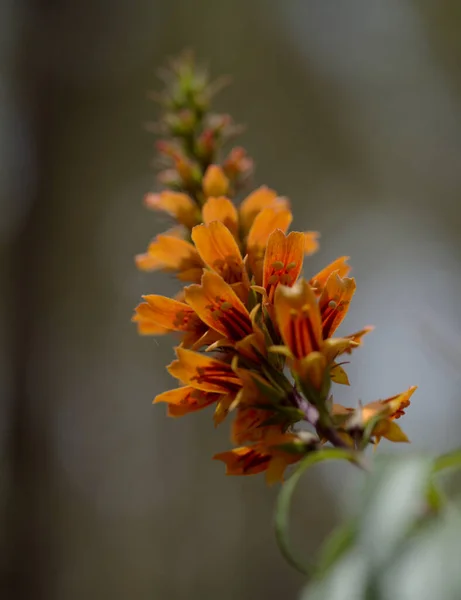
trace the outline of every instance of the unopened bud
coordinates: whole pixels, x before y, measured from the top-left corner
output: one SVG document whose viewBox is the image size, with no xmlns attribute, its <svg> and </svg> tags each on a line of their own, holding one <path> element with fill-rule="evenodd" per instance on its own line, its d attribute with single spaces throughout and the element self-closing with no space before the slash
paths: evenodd
<svg viewBox="0 0 461 600">
<path fill-rule="evenodd" d="M 222 169 L 222 168 L 217 165 L 210 165 L 207 169 L 203 178 L 202 187 L 203 185 L 203 191 L 206 197 L 213 197 L 226 196 L 229 190 L 229 181 Z"/>
<path fill-rule="evenodd" d="M 178 153 L 178 146 L 175 142 L 167 140 L 158 140 L 156 143 L 156 148 L 159 153 L 165 156 L 172 158 Z"/>
<path fill-rule="evenodd" d="M 299 381 L 303 392 L 308 400 L 314 405 L 318 407 L 325 404 L 328 396 L 331 384 L 330 374 L 326 357 L 320 352 L 315 351 L 310 353 L 304 358 L 300 360 L 297 370 L 299 377 Z"/>
<path fill-rule="evenodd" d="M 178 173 L 182 181 L 184 188 L 189 189 L 195 188 L 197 184 L 200 180 L 201 175 L 198 166 L 184 156 L 179 155 L 175 157 L 175 166 Z"/>
<path fill-rule="evenodd" d="M 245 149 L 239 147 L 235 147 L 230 152 L 223 164 L 223 169 L 227 177 L 232 180 L 246 178 L 251 172 L 253 168 L 253 161 L 246 153 Z"/>
<path fill-rule="evenodd" d="M 158 173 L 157 178 L 161 185 L 174 189 L 179 189 L 181 186 L 181 180 L 176 170 L 174 169 L 166 169 Z"/>
<path fill-rule="evenodd" d="M 195 113 L 192 109 L 184 108 L 176 112 L 170 112 L 165 114 L 163 121 L 172 136 L 178 136 L 180 137 L 189 135 L 194 132 L 197 122 L 197 118 Z"/>
<path fill-rule="evenodd" d="M 326 360 L 324 355 L 319 352 L 312 352 L 302 360 L 301 365 L 302 375 L 303 379 L 307 380 L 310 385 L 317 390 L 320 390 L 323 384 L 326 365 Z"/>
<path fill-rule="evenodd" d="M 216 151 L 216 145 L 215 136 L 214 132 L 210 129 L 204 130 L 196 142 L 196 151 L 198 156 L 204 161 L 211 162 L 213 158 Z"/>
</svg>

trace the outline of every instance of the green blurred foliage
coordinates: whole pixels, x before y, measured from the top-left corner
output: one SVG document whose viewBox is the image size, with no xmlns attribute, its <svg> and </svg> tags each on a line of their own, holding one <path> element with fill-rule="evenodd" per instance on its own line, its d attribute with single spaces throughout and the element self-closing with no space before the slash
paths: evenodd
<svg viewBox="0 0 461 600">
<path fill-rule="evenodd" d="M 461 455 L 457 452 L 434 461 L 424 456 L 416 456 L 393 458 L 387 457 L 376 461 L 372 474 L 368 477 L 356 517 L 339 528 L 325 544 L 314 580 L 303 593 L 302 600 L 413 600 L 428 599 L 458 600 L 461 596 L 461 571 L 459 567 L 459 552 L 461 536 L 461 513 L 458 499 L 450 501 L 438 490 L 435 478 L 437 471 L 459 465 Z"/>
</svg>

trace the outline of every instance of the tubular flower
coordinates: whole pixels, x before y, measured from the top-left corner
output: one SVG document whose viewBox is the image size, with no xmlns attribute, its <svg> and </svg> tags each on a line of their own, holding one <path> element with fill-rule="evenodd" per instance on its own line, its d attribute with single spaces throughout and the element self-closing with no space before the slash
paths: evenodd
<svg viewBox="0 0 461 600">
<path fill-rule="evenodd" d="M 189 350 L 177 347 L 176 351 L 178 359 L 173 361 L 168 367 L 169 373 L 178 379 L 182 383 L 206 392 L 215 392 L 221 394 L 237 393 L 242 386 L 241 381 L 230 365 L 212 357 Z"/>
<path fill-rule="evenodd" d="M 199 281 L 204 265 L 202 260 L 196 248 L 189 242 L 174 235 L 163 234 L 156 237 L 149 246 L 146 253 L 136 256 L 136 263 L 139 269 L 145 271 L 150 271 L 161 270 L 169 272 L 176 272 L 179 280 L 186 281 Z"/>
<path fill-rule="evenodd" d="M 191 412 L 195 412 L 217 402 L 221 399 L 222 395 L 214 392 L 207 392 L 195 388 L 191 386 L 183 386 L 160 394 L 154 399 L 154 403 L 163 402 L 167 403 L 168 407 L 168 416 L 179 417 Z"/>
<path fill-rule="evenodd" d="M 349 437 L 350 444 L 353 445 L 352 439 L 347 430 L 359 429 L 364 430 L 368 424 L 372 425 L 369 435 L 370 439 L 376 444 L 383 438 L 393 442 L 409 442 L 408 438 L 399 426 L 395 421 L 405 414 L 405 410 L 410 404 L 410 399 L 417 388 L 413 386 L 404 392 L 385 400 L 381 400 L 366 404 L 358 409 L 354 409 L 337 404 L 333 404 L 332 411 L 333 417 L 343 420 L 342 427 L 343 434 Z"/>
<path fill-rule="evenodd" d="M 158 395 L 153 402 L 166 404 L 168 416 L 178 417 L 213 406 L 215 426 L 233 414 L 230 439 L 238 447 L 216 455 L 231 476 L 265 472 L 268 483 L 282 480 L 287 467 L 327 443 L 360 449 L 383 438 L 393 441 L 408 441 L 395 422 L 409 405 L 414 387 L 398 396 L 366 405 L 356 410 L 332 402 L 332 384 L 350 384 L 342 358 L 363 343 L 363 337 L 373 329 L 369 326 L 348 336 L 334 337 L 348 312 L 356 287 L 345 256 L 336 259 L 318 273 L 304 278 L 301 271 L 310 269 L 306 257 L 318 249 L 318 234 L 312 231 L 289 231 L 293 218 L 289 201 L 264 185 L 252 191 L 238 204 L 234 200 L 252 170 L 252 161 L 241 147 L 232 149 L 222 164 L 218 159 L 223 146 L 237 131 L 230 116 L 210 113 L 211 90 L 206 77 L 197 75 L 190 60 L 174 64 L 171 86 L 166 91 L 161 128 L 168 138 L 159 142 L 158 148 L 166 167 L 158 177 L 166 190 L 146 195 L 144 203 L 151 210 L 164 212 L 177 222 L 177 226 L 153 239 L 146 252 L 135 257 L 138 268 L 144 271 L 162 270 L 174 274 L 179 282 L 188 282 L 173 299 L 155 294 L 144 295 L 132 318 L 142 335 L 179 335 L 176 359 L 166 368 L 180 385 Z M 307 422 L 316 433 L 299 432 L 297 424 Z"/>
<path fill-rule="evenodd" d="M 267 295 L 269 302 L 273 302 L 275 291 L 279 283 L 284 285 L 290 287 L 296 282 L 302 269 L 305 240 L 304 234 L 297 232 L 291 232 L 287 237 L 281 229 L 275 229 L 268 238 L 267 248 L 264 255 L 263 278 L 263 286 Z"/>
<path fill-rule="evenodd" d="M 217 273 L 228 283 L 234 283 L 247 282 L 248 280 L 241 253 L 233 235 L 229 229 L 220 221 L 212 221 L 209 225 L 203 224 L 194 227 L 192 231 L 192 239 L 199 254 L 204 263 L 211 269 Z"/>
<path fill-rule="evenodd" d="M 229 198 L 222 196 L 220 197 L 210 197 L 204 205 L 202 209 L 202 215 L 204 224 L 209 225 L 213 222 L 221 222 L 232 234 L 238 241 L 239 229 L 239 225 L 237 208 L 235 206 Z"/>
<path fill-rule="evenodd" d="M 271 432 L 263 442 L 258 443 L 248 446 L 238 447 L 232 450 L 216 454 L 213 459 L 220 460 L 226 464 L 226 475 L 250 475 L 266 471 L 266 480 L 269 485 L 283 480 L 285 471 L 288 465 L 292 464 L 298 461 L 302 458 L 302 452 L 292 452 L 300 442 L 297 435 L 289 433 Z"/>
<path fill-rule="evenodd" d="M 202 342 L 207 342 L 216 341 L 216 335 L 210 335 L 209 329 L 206 323 L 201 320 L 199 316 L 190 305 L 171 298 L 155 295 L 148 295 L 143 297 L 145 301 L 137 306 L 132 320 L 138 323 L 138 331 L 142 334 L 159 334 L 171 332 L 183 332 L 182 345 L 187 348 L 196 346 Z"/>
<path fill-rule="evenodd" d="M 191 285 L 185 289 L 185 297 L 191 311 L 196 313 L 200 319 L 210 327 L 232 342 L 236 342 L 253 333 L 253 327 L 248 310 L 231 287 L 216 273 L 208 271 L 203 273 L 201 285 Z"/>
<path fill-rule="evenodd" d="M 180 224 L 187 228 L 191 228 L 200 222 L 200 212 L 196 204 L 190 196 L 183 193 L 165 190 L 159 194 L 150 193 L 145 196 L 144 201 L 146 207 L 153 210 L 165 212 L 175 219 Z"/>
</svg>

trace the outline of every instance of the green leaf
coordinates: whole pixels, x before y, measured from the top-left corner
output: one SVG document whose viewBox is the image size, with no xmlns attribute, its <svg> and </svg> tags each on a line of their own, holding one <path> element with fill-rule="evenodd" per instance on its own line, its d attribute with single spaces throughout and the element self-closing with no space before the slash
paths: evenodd
<svg viewBox="0 0 461 600">
<path fill-rule="evenodd" d="M 310 574 L 310 569 L 300 560 L 294 556 L 290 548 L 289 537 L 288 533 L 289 527 L 289 516 L 292 496 L 300 479 L 306 470 L 315 464 L 329 460 L 347 460 L 353 462 L 358 462 L 357 454 L 351 450 L 339 448 L 324 448 L 305 457 L 282 487 L 277 500 L 275 515 L 275 530 L 277 542 L 281 552 L 289 564 L 302 573 L 306 575 Z"/>
<path fill-rule="evenodd" d="M 377 596 L 368 594 L 368 586 L 366 566 L 366 559 L 360 551 L 354 548 L 352 551 L 346 553 L 338 562 L 326 578 L 318 580 L 314 580 L 303 593 L 300 600 L 378 600 Z"/>
<path fill-rule="evenodd" d="M 386 557 L 390 556 L 400 541 L 404 539 L 427 506 L 427 492 L 431 473 L 432 461 L 426 457 L 412 456 L 398 460 L 387 457 L 382 457 L 375 462 L 373 472 L 367 482 L 366 488 L 364 492 L 359 529 L 358 540 L 372 568 L 382 564 Z"/>
<path fill-rule="evenodd" d="M 434 472 L 436 473 L 449 468 L 461 468 L 461 449 L 458 449 L 443 455 L 437 458 L 434 462 Z"/>
<path fill-rule="evenodd" d="M 354 543 L 357 530 L 357 522 L 350 520 L 335 529 L 331 535 L 327 539 L 323 546 L 320 559 L 316 571 L 317 577 L 322 577 Z"/>
<path fill-rule="evenodd" d="M 461 575 L 459 565 L 459 541 L 461 537 L 461 519 L 458 511 L 448 511 L 440 517 L 429 523 L 427 527 L 421 530 L 404 544 L 397 556 L 391 558 L 389 566 L 380 573 L 380 589 L 383 593 L 379 596 L 384 600 L 395 598 L 402 600 L 425 599 L 458 600 L 461 596 Z"/>
</svg>

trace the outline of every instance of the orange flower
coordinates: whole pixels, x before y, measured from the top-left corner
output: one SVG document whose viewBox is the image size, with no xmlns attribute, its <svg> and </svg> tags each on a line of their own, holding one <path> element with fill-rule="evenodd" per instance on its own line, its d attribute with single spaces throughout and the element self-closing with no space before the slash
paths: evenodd
<svg viewBox="0 0 461 600">
<path fill-rule="evenodd" d="M 332 408 L 332 415 L 338 417 L 351 415 L 350 420 L 351 426 L 357 426 L 357 419 L 360 426 L 364 428 L 373 419 L 381 417 L 374 426 L 371 436 L 377 445 L 382 437 L 393 442 L 409 442 L 408 438 L 398 425 L 394 421 L 405 414 L 405 410 L 410 404 L 410 399 L 417 387 L 413 386 L 404 392 L 387 399 L 369 403 L 357 409 L 342 406 L 338 404 L 334 404 Z"/>
<path fill-rule="evenodd" d="M 322 320 L 322 330 L 324 339 L 331 337 L 346 316 L 349 305 L 356 288 L 356 284 L 354 278 L 341 278 L 337 270 L 328 277 L 319 300 L 319 304 Z"/>
<path fill-rule="evenodd" d="M 200 212 L 198 207 L 191 197 L 183 193 L 165 190 L 158 194 L 148 193 L 144 199 L 144 203 L 149 209 L 166 212 L 181 224 L 190 229 L 195 225 L 200 222 Z"/>
<path fill-rule="evenodd" d="M 303 233 L 304 237 L 304 252 L 307 256 L 313 254 L 318 250 L 319 246 L 318 238 L 320 237 L 320 233 L 312 231 L 308 231 Z"/>
<path fill-rule="evenodd" d="M 239 222 L 237 209 L 230 199 L 223 197 L 210 197 L 204 205 L 202 209 L 202 216 L 204 224 L 209 225 L 214 221 L 219 221 L 226 226 L 235 238 L 238 236 Z"/>
<path fill-rule="evenodd" d="M 324 339 L 322 317 L 315 293 L 308 282 L 300 279 L 294 286 L 290 287 L 279 285 L 275 293 L 274 305 L 277 323 L 284 343 L 294 358 L 299 359 L 306 357 L 311 353 L 321 351 L 330 362 L 336 356 L 357 345 L 352 339 L 346 338 Z"/>
<path fill-rule="evenodd" d="M 248 262 L 257 285 L 262 284 L 264 258 L 269 238 L 274 231 L 278 229 L 285 234 L 292 220 L 292 215 L 289 209 L 279 208 L 280 209 L 267 208 L 259 212 L 254 220 L 248 236 L 247 243 Z"/>
<path fill-rule="evenodd" d="M 154 399 L 154 403 L 164 402 L 168 404 L 168 416 L 175 417 L 179 417 L 189 413 L 198 411 L 218 401 L 222 397 L 221 394 L 202 391 L 190 386 L 185 386 L 170 390 L 159 395 Z"/>
<path fill-rule="evenodd" d="M 240 340 L 254 332 L 248 311 L 230 285 L 225 282 L 217 273 L 206 271 L 202 277 L 201 285 L 190 285 L 185 290 L 185 296 L 186 300 L 203 322 L 232 342 Z"/>
<path fill-rule="evenodd" d="M 374 326 L 366 326 L 361 330 L 359 331 L 344 337 L 349 339 L 355 343 L 355 346 L 348 349 L 348 350 L 345 351 L 350 354 L 353 348 L 362 345 L 363 337 L 374 330 Z"/>
<path fill-rule="evenodd" d="M 206 392 L 214 392 L 220 394 L 237 393 L 240 389 L 242 385 L 241 381 L 232 369 L 230 365 L 207 355 L 206 355 L 179 347 L 175 349 L 178 359 L 173 361 L 167 368 L 170 374 L 174 377 L 178 379 L 184 384 Z"/>
<path fill-rule="evenodd" d="M 260 390 L 256 384 L 255 379 L 259 380 L 265 387 L 270 387 L 270 383 L 259 375 L 244 369 L 235 369 L 242 382 L 243 386 L 239 394 L 239 400 L 235 418 L 232 425 L 231 437 L 233 442 L 237 444 L 242 444 L 248 442 L 258 442 L 263 440 L 269 433 L 272 435 L 274 430 L 280 432 L 281 428 L 280 424 L 271 426 L 263 424 L 267 421 L 274 415 L 274 411 L 268 408 L 268 399 Z"/>
<path fill-rule="evenodd" d="M 146 303 L 141 303 L 136 307 L 135 312 L 131 320 L 137 324 L 138 333 L 142 335 L 161 335 L 169 333 L 172 330 L 161 326 L 153 320 L 151 307 Z"/>
<path fill-rule="evenodd" d="M 264 259 L 263 276 L 263 287 L 265 288 L 269 302 L 273 302 L 274 294 L 279 283 L 291 287 L 298 278 L 302 269 L 305 239 L 304 234 L 296 232 L 291 232 L 287 237 L 280 229 L 276 229 L 269 237 Z"/>
<path fill-rule="evenodd" d="M 194 346 L 207 333 L 208 328 L 191 307 L 184 303 L 167 297 L 156 295 L 147 295 L 142 298 L 146 301 L 142 303 L 135 309 L 133 321 L 138 322 L 138 328 L 142 333 L 154 335 L 173 331 L 184 332 L 183 345 L 186 347 Z M 156 331 L 155 327 L 160 329 Z"/>
<path fill-rule="evenodd" d="M 247 235 L 251 228 L 255 219 L 260 212 L 266 208 L 279 209 L 289 209 L 289 202 L 287 198 L 277 196 L 277 193 L 266 186 L 261 186 L 248 195 L 242 202 L 239 209 L 240 221 L 242 229 L 243 235 Z"/>
<path fill-rule="evenodd" d="M 274 304 L 277 323 L 284 343 L 291 352 L 294 358 L 302 359 L 312 352 L 319 351 L 323 341 L 321 317 L 316 297 L 309 283 L 301 279 L 294 287 L 279 285 L 276 290 Z"/>
<path fill-rule="evenodd" d="M 243 446 L 229 451 L 216 454 L 213 458 L 221 461 L 226 464 L 226 475 L 248 475 L 255 474 L 266 471 L 266 480 L 269 485 L 283 480 L 286 467 L 300 460 L 302 453 L 287 452 L 282 445 L 295 443 L 299 440 L 295 434 L 276 432 L 270 434 L 264 442 L 255 444 L 251 446 Z"/>
<path fill-rule="evenodd" d="M 205 264 L 217 273 L 228 283 L 235 283 L 247 281 L 247 276 L 242 257 L 237 244 L 232 234 L 224 224 L 218 221 L 212 221 L 208 225 L 204 224 L 194 227 L 192 231 L 192 239 L 200 256 Z"/>
<path fill-rule="evenodd" d="M 174 235 L 164 234 L 159 234 L 151 243 L 148 248 L 147 253 L 136 256 L 136 264 L 140 270 L 147 271 L 163 270 L 169 272 L 177 272 L 177 277 L 183 281 L 199 281 L 201 276 L 204 265 L 200 255 L 192 244 Z"/>
<path fill-rule="evenodd" d="M 270 411 L 251 406 L 239 406 L 237 409 L 235 418 L 232 425 L 232 431 L 231 435 L 232 441 L 236 444 L 241 444 L 247 442 L 252 442 L 259 441 L 265 434 L 268 427 L 263 428 L 263 423 L 269 419 L 270 415 Z"/>
<path fill-rule="evenodd" d="M 280 284 L 275 293 L 274 307 L 277 322 L 285 347 L 279 348 L 275 346 L 274 350 L 286 354 L 291 360 L 293 370 L 299 375 L 303 391 L 311 402 L 315 403 L 325 400 L 324 395 L 328 393 L 330 378 L 339 383 L 348 384 L 348 378 L 341 366 L 334 363 L 337 357 L 358 344 L 349 338 L 332 338 L 324 339 L 321 312 L 315 293 L 308 282 L 300 279 L 292 288 Z M 329 377 L 325 377 L 328 371 Z"/>
<path fill-rule="evenodd" d="M 316 293 L 320 295 L 328 279 L 332 273 L 337 272 L 340 277 L 345 277 L 350 271 L 350 265 L 346 264 L 349 257 L 344 256 L 337 259 L 331 263 L 314 276 L 310 281 L 311 286 L 315 289 Z"/>
</svg>

